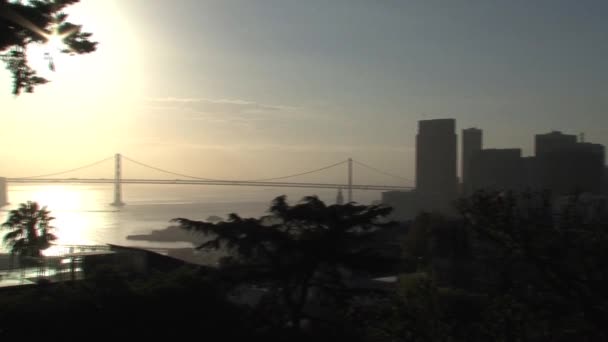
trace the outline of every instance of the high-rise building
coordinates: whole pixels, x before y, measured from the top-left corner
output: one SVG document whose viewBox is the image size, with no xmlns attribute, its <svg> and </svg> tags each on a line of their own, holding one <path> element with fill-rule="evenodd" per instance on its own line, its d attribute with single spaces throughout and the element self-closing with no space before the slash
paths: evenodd
<svg viewBox="0 0 608 342">
<path fill-rule="evenodd" d="M 595 194 L 601 193 L 604 180 L 605 160 L 605 153 L 604 146 L 599 144 L 585 143 L 574 143 L 556 148 L 552 150 L 544 151 L 536 157 L 539 187 L 543 189 L 551 190 L 555 195 L 564 194 L 569 194 L 575 192 L 587 192 Z"/>
<path fill-rule="evenodd" d="M 577 143 L 577 135 L 564 134 L 559 131 L 554 131 L 549 133 L 543 134 L 539 134 L 535 135 L 535 156 L 539 157 L 545 154 L 561 150 Z"/>
<path fill-rule="evenodd" d="M 416 139 L 416 188 L 418 193 L 424 198 L 425 206 L 429 209 L 444 209 L 449 208 L 451 201 L 457 197 L 457 137 L 455 133 L 455 119 L 436 119 L 434 120 L 425 120 L 419 121 L 418 132 Z"/>
<path fill-rule="evenodd" d="M 462 187 L 463 193 L 467 194 L 471 192 L 470 166 L 471 160 L 474 154 L 478 151 L 482 150 L 482 130 L 477 128 L 462 129 L 462 157 L 461 161 L 462 165 L 461 176 Z"/>
<path fill-rule="evenodd" d="M 527 181 L 526 166 L 522 157 L 521 149 L 484 149 L 475 153 L 471 160 L 470 167 L 470 186 L 472 191 L 479 190 L 496 190 L 500 191 L 505 190 L 517 191 L 522 190 L 525 186 Z"/>
<path fill-rule="evenodd" d="M 603 175 L 602 184 L 603 188 L 602 189 L 602 194 L 606 196 L 608 196 L 608 167 L 604 167 L 604 171 Z"/>
</svg>

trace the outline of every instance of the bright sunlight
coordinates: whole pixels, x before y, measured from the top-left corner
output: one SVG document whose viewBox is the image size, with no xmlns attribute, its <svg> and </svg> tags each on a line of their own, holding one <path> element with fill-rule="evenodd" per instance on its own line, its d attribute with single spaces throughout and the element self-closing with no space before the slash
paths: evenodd
<svg viewBox="0 0 608 342">
<path fill-rule="evenodd" d="M 66 48 L 63 35 L 51 34 L 45 44 L 32 44 L 28 49 L 28 61 L 41 77 L 48 79 L 50 83 L 36 89 L 36 97 L 23 97 L 15 101 L 7 101 L 3 103 L 3 113 L 23 113 L 18 116 L 11 116 L 4 118 L 16 126 L 29 125 L 34 121 L 38 123 L 23 147 L 24 153 L 36 153 L 42 143 L 50 150 L 70 151 L 70 156 L 64 159 L 83 157 L 90 154 L 105 154 L 113 150 L 114 137 L 121 135 L 121 131 L 132 119 L 144 82 L 142 75 L 142 60 L 137 39 L 131 26 L 113 0 L 95 1 L 82 0 L 78 5 L 66 10 L 70 22 L 83 25 L 83 31 L 93 33 L 93 40 L 99 42 L 96 52 L 86 55 L 72 56 L 68 53 L 60 52 Z M 6 133 L 9 140 L 21 139 L 17 130 Z"/>
</svg>

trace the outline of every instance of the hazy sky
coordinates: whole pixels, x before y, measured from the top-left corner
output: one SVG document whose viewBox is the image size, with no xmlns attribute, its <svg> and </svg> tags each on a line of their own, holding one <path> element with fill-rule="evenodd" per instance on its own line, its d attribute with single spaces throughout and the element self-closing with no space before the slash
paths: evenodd
<svg viewBox="0 0 608 342">
<path fill-rule="evenodd" d="M 246 179 L 284 175 L 325 165 L 351 157 L 408 178 L 414 178 L 414 146 L 417 120 L 448 117 L 457 118 L 458 129 L 475 126 L 483 129 L 486 147 L 522 147 L 525 154 L 531 154 L 534 134 L 555 130 L 586 134 L 586 140 L 608 145 L 608 2 L 604 0 L 477 0 L 411 0 L 85 0 L 73 7 L 73 20 L 93 32 L 100 45 L 98 51 L 88 56 L 56 57 L 57 72 L 45 72 L 53 81 L 32 93 L 12 98 L 8 72 L 0 74 L 2 176 L 22 176 L 71 168 L 119 153 L 164 168 L 205 177 Z M 394 185 L 395 180 L 360 172 L 354 177 Z M 112 176 L 110 164 L 95 173 Z M 327 178 L 345 176 L 346 169 L 336 171 Z M 41 50 L 29 58 L 41 64 Z M 141 170 L 132 167 L 132 176 Z"/>
</svg>

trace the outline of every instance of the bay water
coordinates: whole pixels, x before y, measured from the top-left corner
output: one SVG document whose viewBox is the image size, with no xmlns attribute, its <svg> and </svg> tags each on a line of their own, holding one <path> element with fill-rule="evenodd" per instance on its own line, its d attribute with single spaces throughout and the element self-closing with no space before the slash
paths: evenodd
<svg viewBox="0 0 608 342">
<path fill-rule="evenodd" d="M 0 222 L 4 222 L 8 215 L 8 211 L 27 201 L 35 201 L 49 210 L 54 218 L 52 224 L 58 237 L 57 244 L 66 245 L 88 245 L 111 244 L 149 248 L 180 248 L 192 246 L 187 242 L 158 242 L 126 239 L 128 235 L 145 234 L 168 227 L 171 219 L 181 217 L 196 220 L 204 220 L 212 215 L 226 218 L 229 213 L 236 213 L 244 217 L 258 217 L 264 215 L 274 197 L 286 194 L 290 203 L 295 203 L 305 196 L 316 195 L 328 204 L 335 203 L 337 191 L 332 189 L 266 188 L 259 187 L 160 185 L 123 185 L 123 201 L 127 204 L 123 207 L 114 207 L 109 204 L 113 201 L 113 186 L 109 184 L 54 184 L 8 184 L 8 205 L 0 208 Z M 363 204 L 369 204 L 381 196 L 379 191 L 354 191 L 354 200 Z M 6 252 L 6 247 L 2 246 L 2 251 Z"/>
</svg>

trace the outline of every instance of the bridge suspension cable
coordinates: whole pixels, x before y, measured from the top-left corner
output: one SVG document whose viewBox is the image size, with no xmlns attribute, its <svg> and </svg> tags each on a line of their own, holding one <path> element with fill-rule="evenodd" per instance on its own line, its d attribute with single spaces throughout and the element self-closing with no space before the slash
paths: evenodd
<svg viewBox="0 0 608 342">
<path fill-rule="evenodd" d="M 271 181 L 284 179 L 296 177 L 314 173 L 326 170 L 340 165 L 349 162 L 346 160 L 330 165 L 314 170 L 309 171 L 290 175 L 281 177 L 269 178 L 262 179 L 248 180 L 254 182 L 267 181 Z"/>
<path fill-rule="evenodd" d="M 358 165 L 374 171 L 383 175 L 391 177 L 409 182 L 414 182 L 410 179 L 409 179 L 390 173 L 376 168 L 361 162 L 354 160 L 353 161 L 354 163 Z"/>
<path fill-rule="evenodd" d="M 181 177 L 200 180 L 209 181 L 232 181 L 253 182 L 257 182 L 279 180 L 301 176 L 322 171 L 338 166 L 347 162 L 346 160 L 317 169 L 313 170 L 285 176 L 261 179 L 241 180 L 214 179 L 195 176 L 179 173 L 167 170 L 160 168 L 147 164 L 134 160 L 123 155 L 122 158 L 139 165 L 145 167 L 161 172 Z"/>
<path fill-rule="evenodd" d="M 73 172 L 92 167 L 112 159 L 115 157 L 111 156 L 102 160 L 89 164 L 79 167 L 60 172 L 53 173 L 41 175 L 25 177 L 21 177 L 24 178 L 30 179 L 37 178 L 44 178 L 56 176 L 68 173 Z"/>
<path fill-rule="evenodd" d="M 316 169 L 308 171 L 277 177 L 243 180 L 236 180 L 218 179 L 194 176 L 171 171 L 140 162 L 123 155 L 122 158 L 141 166 L 172 175 L 191 179 L 207 181 L 229 181 L 252 182 L 260 182 L 282 180 L 310 174 L 323 171 L 346 163 L 349 161 L 347 160 L 342 161 Z M 57 176 L 81 170 L 95 166 L 110 160 L 114 159 L 114 155 L 109 157 L 80 167 L 58 172 L 33 176 L 21 177 L 25 179 L 45 178 Z M 353 160 L 353 163 L 381 174 L 394 178 L 409 182 L 413 180 L 396 175 L 379 169 L 356 160 Z"/>
<path fill-rule="evenodd" d="M 205 178 L 178 173 L 163 169 L 150 165 L 140 162 L 122 155 L 122 158 L 127 160 L 138 165 L 155 170 L 161 172 L 177 176 L 182 177 L 200 180 L 211 181 L 223 181 L 219 179 L 217 179 Z"/>
</svg>

